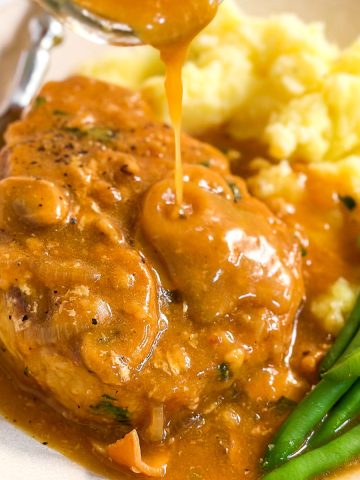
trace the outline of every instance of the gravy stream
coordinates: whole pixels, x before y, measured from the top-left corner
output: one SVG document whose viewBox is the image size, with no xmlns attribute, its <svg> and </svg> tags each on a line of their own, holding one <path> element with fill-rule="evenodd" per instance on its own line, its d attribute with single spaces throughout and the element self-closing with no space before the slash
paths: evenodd
<svg viewBox="0 0 360 480">
<path fill-rule="evenodd" d="M 171 0 L 137 2 L 132 0 L 78 0 L 77 3 L 89 10 L 105 18 L 130 25 L 141 41 L 158 49 L 166 68 L 166 77 L 165 86 L 169 112 L 174 132 L 175 146 L 175 186 L 177 205 L 181 205 L 183 201 L 183 187 L 181 149 L 182 94 L 183 90 L 181 73 L 188 47 L 195 35 L 201 31 L 213 18 L 217 12 L 218 0 L 184 0 L 176 4 Z"/>
<path fill-rule="evenodd" d="M 168 103 L 170 116 L 172 123 L 174 133 L 175 147 L 175 187 L 177 204 L 180 206 L 183 202 L 183 172 L 181 154 L 181 132 L 182 110 L 182 101 L 183 89 L 181 73 L 183 65 L 185 60 L 188 47 L 187 42 L 185 44 L 161 50 L 161 57 L 166 67 L 166 72 L 165 87 Z"/>
</svg>

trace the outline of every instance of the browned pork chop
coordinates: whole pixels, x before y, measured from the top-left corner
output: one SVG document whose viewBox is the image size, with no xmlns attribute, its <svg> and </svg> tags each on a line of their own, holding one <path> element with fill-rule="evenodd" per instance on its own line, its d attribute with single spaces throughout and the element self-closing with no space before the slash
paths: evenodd
<svg viewBox="0 0 360 480">
<path fill-rule="evenodd" d="M 231 389 L 243 390 L 248 395 L 274 401 L 289 389 L 291 373 L 286 360 L 295 318 L 303 295 L 299 249 L 294 237 L 260 202 L 249 196 L 243 180 L 230 174 L 227 158 L 213 148 L 183 135 L 182 143 L 184 167 L 184 205 L 180 214 L 175 202 L 173 175 L 173 136 L 169 127 L 154 121 L 147 106 L 137 93 L 86 78 L 77 77 L 46 85 L 23 120 L 10 127 L 6 135 L 7 145 L 1 154 L 0 209 L 0 338 L 8 351 L 11 364 L 24 385 L 40 392 L 50 403 L 75 420 L 92 424 L 135 426 L 144 438 L 159 440 L 153 430 L 153 411 L 161 405 L 164 413 L 163 425 L 167 432 L 175 431 L 178 415 L 208 411 Z M 273 380 L 269 388 L 261 388 L 267 381 L 270 368 Z"/>
</svg>

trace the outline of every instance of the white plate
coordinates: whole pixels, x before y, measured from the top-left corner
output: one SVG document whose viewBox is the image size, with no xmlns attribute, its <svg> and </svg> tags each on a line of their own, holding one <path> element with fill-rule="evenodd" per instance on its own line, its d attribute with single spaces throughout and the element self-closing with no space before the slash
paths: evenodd
<svg viewBox="0 0 360 480">
<path fill-rule="evenodd" d="M 30 437 L 15 428 L 0 417 L 0 480 L 65 480 L 94 480 L 99 478 L 64 457 L 60 454 L 36 442 Z M 326 21 L 329 37 L 340 44 L 345 45 L 356 38 L 360 31 L 360 0 L 286 0 L 239 0 L 245 12 L 264 15 L 273 12 L 290 11 L 298 13 L 307 20 L 319 20 Z M 25 39 L 26 23 L 24 17 L 29 6 L 28 0 L 0 0 L 0 105 L 10 87 L 16 65 L 17 56 L 24 44 Z M 46 79 L 61 79 L 76 71 L 78 65 L 90 58 L 95 58 L 115 48 L 94 45 L 76 37 L 71 32 L 67 32 L 65 42 L 53 52 L 51 66 Z M 360 480 L 360 469 L 359 471 L 340 477 L 344 480 Z"/>
</svg>

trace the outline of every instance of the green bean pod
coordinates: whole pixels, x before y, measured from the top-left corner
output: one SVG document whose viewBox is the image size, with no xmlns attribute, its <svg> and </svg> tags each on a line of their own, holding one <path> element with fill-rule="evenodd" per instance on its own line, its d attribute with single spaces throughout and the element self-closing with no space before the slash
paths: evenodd
<svg viewBox="0 0 360 480">
<path fill-rule="evenodd" d="M 335 380 L 344 379 L 355 378 L 359 377 L 360 369 L 360 327 L 356 334 L 339 359 L 338 359 L 333 367 L 325 373 L 323 374 L 323 378 L 328 377 Z"/>
<path fill-rule="evenodd" d="M 334 440 L 321 447 L 294 458 L 284 465 L 277 469 L 265 475 L 261 480 L 309 480 L 319 475 L 336 469 L 360 455 L 360 424 Z"/>
<path fill-rule="evenodd" d="M 351 380 L 340 382 L 334 382 L 323 378 L 316 386 L 302 401 L 281 426 L 272 443 L 268 447 L 268 451 L 263 462 L 263 468 L 266 470 L 272 470 L 288 460 L 289 456 L 298 451 L 300 447 L 304 444 L 314 428 L 323 418 L 326 414 L 336 403 L 352 385 L 355 381 Z"/>
<path fill-rule="evenodd" d="M 352 352 L 344 356 L 329 370 L 323 375 L 323 378 L 332 380 L 336 381 L 340 381 L 354 379 L 354 380 L 360 377 L 360 347 Z"/>
<path fill-rule="evenodd" d="M 360 327 L 357 332 L 348 346 L 342 355 L 339 360 L 351 353 L 357 349 L 360 348 Z"/>
<path fill-rule="evenodd" d="M 360 294 L 357 298 L 355 305 L 346 322 L 345 325 L 340 332 L 334 343 L 322 361 L 320 365 L 320 369 L 321 373 L 323 373 L 332 367 L 338 359 L 344 352 L 350 343 L 354 335 L 360 326 Z"/>
<path fill-rule="evenodd" d="M 317 448 L 327 442 L 344 428 L 348 423 L 350 421 L 360 413 L 360 380 L 357 380 L 346 395 L 343 397 L 330 413 L 320 428 L 311 439 L 308 446 L 312 449 Z"/>
</svg>

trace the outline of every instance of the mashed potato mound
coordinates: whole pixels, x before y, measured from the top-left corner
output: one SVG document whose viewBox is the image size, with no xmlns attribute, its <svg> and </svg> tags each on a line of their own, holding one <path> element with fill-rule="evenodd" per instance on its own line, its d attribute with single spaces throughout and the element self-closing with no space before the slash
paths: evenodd
<svg viewBox="0 0 360 480">
<path fill-rule="evenodd" d="M 333 334 L 337 334 L 344 325 L 345 321 L 355 304 L 356 298 L 359 292 L 359 288 L 351 284 L 341 276 L 331 287 L 327 292 L 311 302 L 311 311 L 319 321 L 320 325 L 327 331 Z"/>
<path fill-rule="evenodd" d="M 245 16 L 231 0 L 227 0 L 221 7 L 218 16 L 193 42 L 184 70 L 184 127 L 189 133 L 198 134 L 222 126 L 229 135 L 238 141 L 254 140 L 265 145 L 271 157 L 277 160 L 302 161 L 306 162 L 335 161 L 352 152 L 360 150 L 360 40 L 343 52 L 327 41 L 322 23 L 307 24 L 293 15 L 281 15 L 264 19 Z M 147 46 L 131 50 L 124 48 L 118 56 L 84 66 L 82 72 L 95 77 L 141 89 L 160 118 L 167 119 L 167 110 L 163 86 L 164 70 L 157 52 Z"/>
<path fill-rule="evenodd" d="M 256 159 L 251 162 L 253 170 L 257 172 L 246 181 L 252 194 L 264 201 L 279 198 L 292 203 L 300 203 L 306 189 L 306 177 L 305 173 L 294 170 L 289 162 L 285 160 L 275 164 L 263 159 Z M 353 154 L 340 159 L 336 162 L 326 162 L 314 163 L 308 166 L 304 171 L 310 174 L 315 174 L 321 180 L 337 185 L 340 190 L 355 199 L 360 205 L 360 155 Z"/>
<path fill-rule="evenodd" d="M 252 167 L 257 169 L 259 173 L 248 179 L 248 185 L 252 194 L 265 201 L 275 198 L 280 198 L 287 202 L 297 202 L 301 201 L 305 188 L 306 177 L 302 173 L 294 172 L 289 163 L 283 159 L 279 164 L 273 165 L 268 161 L 261 159 L 257 159 L 252 162 Z"/>
</svg>

